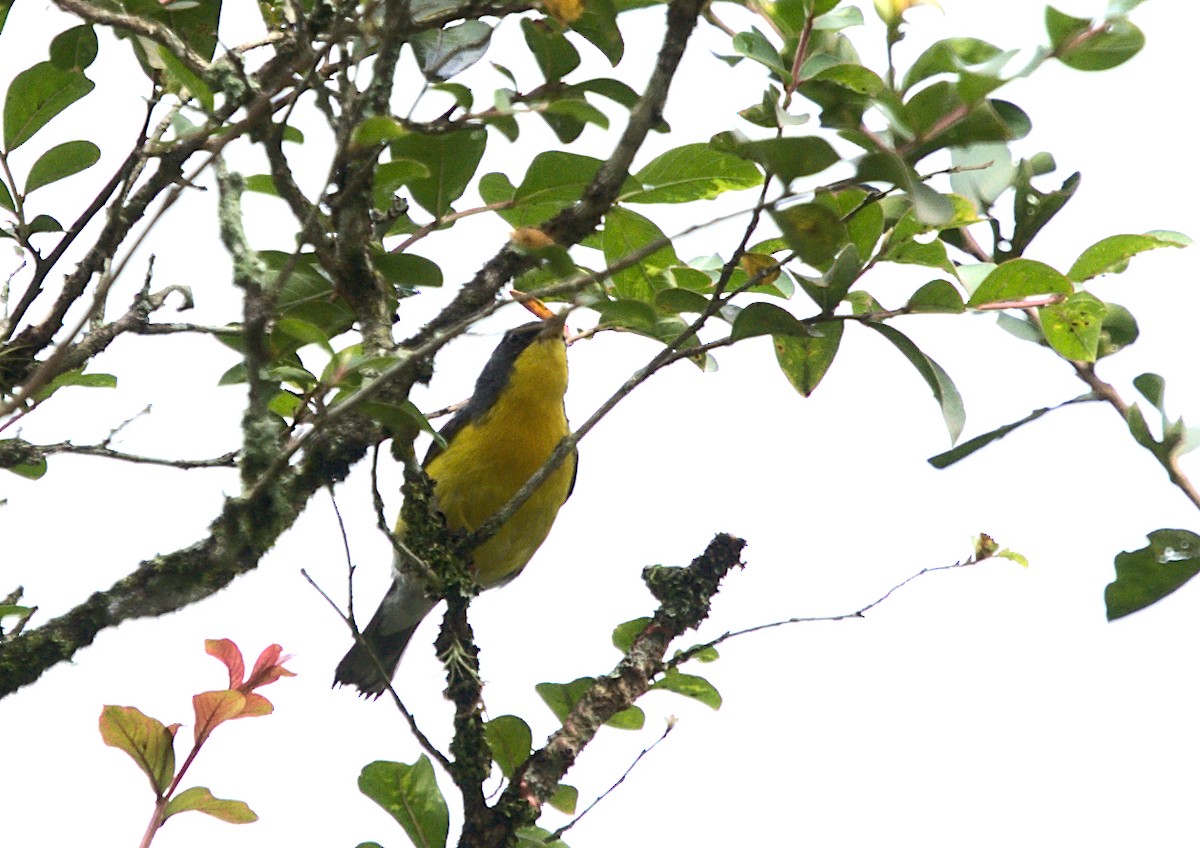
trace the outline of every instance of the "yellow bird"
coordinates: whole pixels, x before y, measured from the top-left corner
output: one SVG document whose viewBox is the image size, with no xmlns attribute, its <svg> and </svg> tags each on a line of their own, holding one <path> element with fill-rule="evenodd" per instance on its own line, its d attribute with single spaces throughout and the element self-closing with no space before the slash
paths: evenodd
<svg viewBox="0 0 1200 848">
<path fill-rule="evenodd" d="M 542 465 L 570 430 L 563 407 L 568 375 L 563 315 L 508 330 L 478 377 L 472 397 L 456 416 L 440 431 L 447 447 L 431 446 L 423 465 L 434 484 L 435 501 L 450 530 L 472 532 L 500 510 Z M 363 695 L 378 695 L 386 688 L 415 629 L 435 605 L 420 577 L 404 567 L 398 555 L 393 564 L 394 582 L 362 634 L 387 673 L 385 677 L 362 646 L 356 643 L 338 664 L 334 685 L 355 685 Z M 479 584 L 486 588 L 502 585 L 518 575 L 547 537 L 559 510 L 573 490 L 578 455 L 571 453 L 493 536 L 475 549 L 472 559 Z M 397 525 L 396 534 L 403 538 L 403 522 Z"/>
</svg>

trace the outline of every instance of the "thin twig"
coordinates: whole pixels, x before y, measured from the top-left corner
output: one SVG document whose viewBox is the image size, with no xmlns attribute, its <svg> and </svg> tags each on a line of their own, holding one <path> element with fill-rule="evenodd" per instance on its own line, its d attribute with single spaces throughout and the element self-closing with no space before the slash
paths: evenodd
<svg viewBox="0 0 1200 848">
<path fill-rule="evenodd" d="M 585 816 L 603 800 L 620 786 L 629 776 L 642 759 L 667 738 L 676 725 L 675 717 L 670 717 L 667 722 L 665 729 L 658 739 L 639 753 L 617 781 L 589 804 L 585 809 L 566 824 L 559 828 L 543 840 L 543 844 L 551 844 L 560 840 L 565 833 L 576 825 Z"/>
<path fill-rule="evenodd" d="M 888 600 L 892 595 L 914 581 L 928 574 L 970 567 L 997 558 L 994 553 L 982 551 L 968 559 L 948 565 L 926 567 L 893 586 L 873 601 L 851 612 L 825 616 L 795 617 L 762 624 L 735 631 L 728 631 L 717 638 L 705 643 L 693 646 L 679 653 L 666 664 L 670 668 L 676 667 L 697 655 L 735 637 L 792 624 L 818 622 L 831 622 L 865 617 L 866 613 Z"/>
<path fill-rule="evenodd" d="M 429 739 L 420 729 L 413 715 L 405 706 L 389 680 L 386 685 L 395 705 L 406 721 L 418 744 L 450 774 L 452 763 Z M 315 581 L 303 567 L 300 572 L 306 581 L 322 596 L 335 612 L 351 630 L 357 643 L 365 649 L 386 680 L 388 676 L 369 645 L 358 630 L 353 621 L 344 614 L 336 603 Z"/>
</svg>

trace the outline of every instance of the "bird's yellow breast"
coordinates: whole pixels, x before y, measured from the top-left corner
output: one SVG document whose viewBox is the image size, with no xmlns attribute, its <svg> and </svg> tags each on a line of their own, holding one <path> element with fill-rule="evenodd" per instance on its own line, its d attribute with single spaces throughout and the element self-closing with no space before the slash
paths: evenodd
<svg viewBox="0 0 1200 848">
<path fill-rule="evenodd" d="M 453 437 L 449 445 L 429 462 L 426 471 L 434 482 L 437 503 L 451 529 L 473 531 L 504 506 L 547 459 L 562 438 L 570 432 L 562 402 L 567 380 L 566 352 L 561 339 L 534 340 L 515 360 L 507 384 L 487 413 L 463 426 Z M 575 468 L 575 455 L 568 456 L 500 530 L 473 553 L 478 582 L 485 587 L 511 579 L 523 568 L 548 535 L 558 511 L 569 494 Z"/>
</svg>

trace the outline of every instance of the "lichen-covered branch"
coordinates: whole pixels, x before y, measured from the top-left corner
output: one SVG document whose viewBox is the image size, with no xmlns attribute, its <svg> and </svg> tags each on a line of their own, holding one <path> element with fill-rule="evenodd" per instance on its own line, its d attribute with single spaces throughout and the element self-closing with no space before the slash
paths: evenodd
<svg viewBox="0 0 1200 848">
<path fill-rule="evenodd" d="M 742 564 L 740 558 L 745 541 L 730 535 L 720 533 L 711 541 L 706 550 L 686 567 L 649 566 L 642 577 L 660 604 L 651 621 L 634 642 L 626 656 L 608 675 L 597 679 L 589 691 L 576 703 L 557 732 L 527 760 L 490 813 L 491 821 L 466 821 L 460 845 L 476 848 L 504 845 L 503 835 L 535 821 L 544 803 L 551 797 L 572 764 L 608 719 L 630 706 L 649 689 L 656 676 L 664 670 L 664 656 L 673 640 L 699 625 L 707 616 L 710 603 L 726 573 Z"/>
</svg>

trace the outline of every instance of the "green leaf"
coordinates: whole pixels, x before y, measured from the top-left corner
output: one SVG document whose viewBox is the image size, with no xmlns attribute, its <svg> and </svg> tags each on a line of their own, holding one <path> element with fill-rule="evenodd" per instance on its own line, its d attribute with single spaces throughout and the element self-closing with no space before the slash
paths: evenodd
<svg viewBox="0 0 1200 848">
<path fill-rule="evenodd" d="M 734 342 L 757 336 L 767 335 L 790 336 L 808 335 L 808 329 L 790 313 L 776 305 L 757 301 L 740 310 L 734 320 L 730 336 Z"/>
<path fill-rule="evenodd" d="M 843 248 L 850 238 L 846 227 L 837 214 L 824 205 L 815 203 L 807 203 L 788 207 L 771 213 L 789 247 L 796 252 L 802 261 L 814 267 L 825 268 Z"/>
<path fill-rule="evenodd" d="M 274 330 L 292 337 L 302 344 L 315 344 L 321 346 L 331 353 L 330 338 L 323 329 L 314 324 L 299 318 L 288 316 L 280 317 L 275 323 Z"/>
<path fill-rule="evenodd" d="M 961 396 L 951 379 L 937 363 L 925 354 L 905 335 L 891 326 L 882 323 L 872 322 L 866 325 L 878 332 L 895 345 L 915 367 L 930 388 L 939 405 L 953 445 L 961 434 L 965 421 L 965 412 Z"/>
<path fill-rule="evenodd" d="M 628 652 L 636 639 L 645 629 L 652 619 L 648 617 L 639 617 L 619 625 L 612 631 L 612 644 L 623 654 Z"/>
<path fill-rule="evenodd" d="M 955 264 L 949 259 L 945 244 L 940 238 L 927 242 L 907 240 L 891 245 L 881 258 L 886 261 L 902 264 L 911 264 L 940 269 L 952 275 L 956 272 Z"/>
<path fill-rule="evenodd" d="M 442 92 L 451 96 L 457 105 L 464 110 L 470 110 L 474 103 L 474 95 L 470 88 L 464 85 L 457 83 L 447 83 L 436 83 L 430 86 L 431 90 Z"/>
<path fill-rule="evenodd" d="M 598 78 L 570 86 L 568 91 L 574 93 L 593 93 L 611 100 L 628 109 L 632 109 L 640 99 L 638 93 L 628 85 L 615 79 Z"/>
<path fill-rule="evenodd" d="M 83 367 L 60 374 L 37 391 L 33 397 L 38 401 L 43 401 L 62 388 L 74 386 L 81 387 L 115 388 L 117 384 L 117 379 L 114 375 L 102 373 L 95 373 L 85 374 Z"/>
<path fill-rule="evenodd" d="M 10 153 L 30 138 L 48 122 L 73 103 L 92 91 L 95 84 L 78 71 L 62 69 L 47 61 L 37 64 L 18 74 L 9 85 L 4 105 L 4 149 Z"/>
<path fill-rule="evenodd" d="M 1055 50 L 1061 50 L 1074 38 L 1088 29 L 1091 23 L 1090 19 L 1073 17 L 1065 14 L 1048 5 L 1045 12 L 1045 24 L 1051 43 L 1051 47 Z"/>
<path fill-rule="evenodd" d="M 1102 325 L 1107 309 L 1104 303 L 1088 292 L 1078 292 L 1069 296 L 1064 302 L 1038 308 L 1038 312 L 1044 336 L 1052 348 L 1065 358 L 1076 361 L 1091 362 L 1095 361 L 1100 340 Z"/>
<path fill-rule="evenodd" d="M 577 51 L 565 37 L 560 27 L 550 19 L 536 20 L 525 18 L 520 21 L 526 43 L 548 83 L 557 82 L 580 65 L 580 57 Z"/>
<path fill-rule="evenodd" d="M 1069 280 L 1056 270 L 1044 263 L 1029 259 L 1020 258 L 1010 260 L 996 267 L 976 289 L 967 304 L 970 308 L 987 304 L 1007 302 L 1018 302 L 1034 296 L 1062 294 L 1067 296 L 1073 292 L 1073 286 Z"/>
<path fill-rule="evenodd" d="M 654 306 L 658 309 L 670 313 L 701 313 L 709 306 L 710 302 L 708 298 L 696 291 L 684 288 L 667 288 L 656 293 Z M 668 269 L 666 274 L 674 280 L 679 273 L 692 269 Z"/>
<path fill-rule="evenodd" d="M 643 728 L 645 721 L 645 714 L 638 706 L 632 706 L 618 712 L 605 722 L 605 725 L 616 729 L 637 731 Z"/>
<path fill-rule="evenodd" d="M 649 245 L 665 238 L 663 233 L 649 218 L 615 205 L 606 215 L 602 239 L 605 261 L 610 265 Z M 664 268 L 682 264 L 668 240 L 665 245 L 642 259 L 636 264 L 612 275 L 611 282 L 613 292 L 620 297 L 652 302 L 656 291 L 664 286 L 659 274 Z"/>
<path fill-rule="evenodd" d="M 938 469 L 943 469 L 957 462 L 1017 429 L 1036 420 L 1051 411 L 1059 407 L 1055 406 L 1038 409 L 1018 421 L 1002 426 L 988 433 L 972 438 L 948 451 L 937 455 L 928 459 L 929 464 Z"/>
<path fill-rule="evenodd" d="M 393 159 L 411 159 L 424 165 L 430 173 L 429 177 L 412 181 L 407 184 L 415 202 L 435 216 L 441 216 L 451 211 L 451 204 L 462 195 L 478 167 L 487 143 L 487 132 L 483 129 L 472 129 L 436 135 L 410 133 L 391 142 L 391 150 Z"/>
<path fill-rule="evenodd" d="M 544 683 L 537 684 L 535 689 L 560 722 L 564 721 L 574 706 L 592 687 L 596 682 L 594 678 L 583 677 L 566 684 Z M 616 713 L 604 724 L 620 729 L 640 729 L 644 723 L 644 714 L 636 705 Z"/>
<path fill-rule="evenodd" d="M 1103 239 L 1086 249 L 1079 257 L 1068 272 L 1067 277 L 1074 282 L 1082 282 L 1104 274 L 1123 272 L 1132 256 L 1160 247 L 1184 247 L 1190 245 L 1190 239 L 1178 233 L 1148 233 L 1141 235 L 1116 235 Z"/>
<path fill-rule="evenodd" d="M 809 397 L 824 377 L 838 350 L 844 328 L 843 321 L 831 321 L 810 325 L 809 330 L 812 335 L 781 335 L 772 337 L 777 361 L 785 376 L 795 389 L 805 397 Z"/>
<path fill-rule="evenodd" d="M 0 0 L 0 32 L 2 32 L 9 12 L 14 1 L 15 0 Z"/>
<path fill-rule="evenodd" d="M 931 229 L 935 229 L 951 225 L 955 218 L 957 209 L 952 199 L 929 188 L 904 160 L 894 153 L 869 153 L 859 160 L 857 169 L 858 179 L 865 182 L 887 182 L 906 192 L 912 204 L 912 210 L 917 222 Z"/>
<path fill-rule="evenodd" d="M 786 35 L 795 36 L 802 32 L 807 25 L 810 17 L 818 17 L 828 12 L 838 5 L 839 0 L 790 0 L 778 0 L 762 8 L 760 13 L 768 16 Z"/>
<path fill-rule="evenodd" d="M 750 141 L 733 132 L 723 132 L 712 137 L 710 144 L 714 149 L 757 162 L 767 171 L 788 183 L 798 178 L 818 173 L 841 160 L 839 155 L 824 139 L 813 136 L 779 138 Z"/>
<path fill-rule="evenodd" d="M 860 258 L 871 257 L 884 230 L 884 212 L 881 204 L 871 199 L 867 192 L 859 188 L 853 188 L 835 192 L 819 192 L 814 201 L 828 206 L 836 212 L 841 220 L 845 223 L 850 240 L 854 245 Z"/>
<path fill-rule="evenodd" d="M 931 281 L 920 287 L 908 300 L 905 310 L 916 313 L 960 313 L 966 310 L 962 298 L 955 286 L 947 281 L 938 279 Z"/>
<path fill-rule="evenodd" d="M 11 617 L 24 617 L 30 614 L 34 608 L 13 604 L 0 604 L 0 619 Z"/>
<path fill-rule="evenodd" d="M 1159 529 L 1148 534 L 1149 545 L 1136 551 L 1119 553 L 1114 560 L 1116 579 L 1106 587 L 1105 598 L 1108 620 L 1112 621 L 1142 609 L 1169 595 L 1200 572 L 1200 536 L 1182 529 Z"/>
<path fill-rule="evenodd" d="M 406 287 L 410 286 L 439 287 L 443 284 L 443 277 L 440 267 L 431 260 L 416 254 L 381 252 L 372 258 L 376 269 L 385 280 L 392 285 Z"/>
<path fill-rule="evenodd" d="M 546 848 L 551 845 L 555 848 L 568 848 L 564 842 L 546 830 L 536 826 L 522 827 L 516 831 L 516 848 Z"/>
<path fill-rule="evenodd" d="M 540 111 L 541 116 L 553 125 L 552 116 L 564 116 L 575 120 L 582 124 L 593 123 L 606 130 L 610 125 L 607 116 L 600 110 L 582 98 L 563 98 L 548 102 Z"/>
<path fill-rule="evenodd" d="M 843 63 L 833 65 L 812 76 L 812 80 L 831 83 L 847 90 L 870 97 L 878 95 L 885 87 L 883 80 L 875 73 L 862 65 L 850 63 Z"/>
<path fill-rule="evenodd" d="M 749 32 L 738 33 L 733 37 L 732 44 L 735 51 L 765 66 L 784 79 L 790 77 L 790 69 L 772 43 L 755 27 Z"/>
<path fill-rule="evenodd" d="M 390 209 L 396 193 L 401 187 L 431 176 L 430 169 L 420 162 L 410 159 L 394 159 L 377 165 L 373 189 L 375 206 L 379 209 Z"/>
<path fill-rule="evenodd" d="M 170 84 L 168 90 L 175 92 L 184 102 L 194 97 L 206 113 L 211 114 L 216 106 L 213 91 L 204 80 L 195 74 L 181 61 L 165 47 L 160 45 L 158 51 L 163 68 Z"/>
<path fill-rule="evenodd" d="M 1139 52 L 1145 44 L 1145 37 L 1139 28 L 1126 19 L 1116 18 L 1105 21 L 1101 29 L 1095 30 L 1087 29 L 1082 33 L 1074 32 L 1060 42 L 1054 44 L 1056 58 L 1072 69 L 1083 71 L 1100 71 L 1114 68 L 1126 62 Z M 1047 18 L 1053 10 L 1047 7 Z"/>
<path fill-rule="evenodd" d="M 1059 189 L 1044 193 L 1032 187 L 1031 181 L 1034 174 L 1034 163 L 1030 160 L 1022 160 L 1018 168 L 1018 175 L 1015 183 L 1014 210 L 1015 227 L 1008 251 L 996 251 L 999 258 L 1021 255 L 1039 231 L 1061 210 L 1074 194 L 1080 182 L 1080 174 L 1076 172 L 1064 181 Z"/>
<path fill-rule="evenodd" d="M 486 203 L 502 203 L 509 199 L 515 205 L 510 209 L 500 209 L 496 213 L 514 227 L 535 227 L 574 205 L 594 179 L 602 163 L 596 158 L 551 149 L 534 157 L 520 185 L 515 189 L 503 174 L 488 174 L 480 181 L 479 190 Z M 622 192 L 636 192 L 640 187 L 635 180 L 629 179 L 622 188 Z"/>
<path fill-rule="evenodd" d="M 30 480 L 37 480 L 44 476 L 48 469 L 48 462 L 45 456 L 41 455 L 32 461 L 23 462 L 12 465 L 6 466 L 6 470 Z M 13 440 L 0 440 L 0 449 L 5 445 Z"/>
<path fill-rule="evenodd" d="M 50 61 L 60 69 L 68 71 L 81 71 L 92 65 L 98 54 L 98 40 L 91 25 L 80 25 L 67 30 L 54 37 L 49 47 Z"/>
<path fill-rule="evenodd" d="M 174 777 L 175 760 L 173 746 L 175 733 L 179 725 L 164 726 L 161 722 L 144 714 L 136 708 L 108 705 L 103 707 L 99 721 L 99 730 L 105 744 L 120 749 L 130 756 L 149 779 L 156 796 L 161 796 L 170 785 Z"/>
<path fill-rule="evenodd" d="M 951 174 L 950 179 L 952 188 L 956 193 L 969 199 L 978 211 L 985 212 L 993 205 L 998 197 L 1012 185 L 1018 171 L 1007 145 L 1001 142 L 987 142 L 965 147 L 951 148 L 951 165 L 961 170 Z"/>
<path fill-rule="evenodd" d="M 412 46 L 422 73 L 430 80 L 447 80 L 480 61 L 489 49 L 492 27 L 478 20 L 467 20 L 460 23 L 447 26 L 439 30 L 426 30 L 413 35 L 409 42 Z"/>
<path fill-rule="evenodd" d="M 209 789 L 202 787 L 191 787 L 175 795 L 164 809 L 164 820 L 177 813 L 192 810 L 199 811 L 225 822 L 238 824 L 255 822 L 259 818 L 244 802 L 240 801 L 215 798 Z"/>
<path fill-rule="evenodd" d="M 932 76 L 944 73 L 956 73 L 964 68 L 980 65 L 994 59 L 1001 54 L 1000 48 L 979 39 L 963 37 L 941 40 L 927 48 L 910 67 L 903 78 L 903 88 L 907 90 L 917 83 Z"/>
<path fill-rule="evenodd" d="M 43 153 L 35 162 L 31 168 L 26 182 L 25 193 L 27 195 L 38 188 L 73 175 L 89 168 L 100 159 L 100 148 L 90 141 L 71 141 L 57 145 Z"/>
<path fill-rule="evenodd" d="M 722 703 L 722 698 L 718 691 L 709 681 L 702 677 L 682 673 L 674 668 L 668 668 L 663 677 L 652 684 L 651 689 L 670 691 L 697 700 L 715 710 L 719 709 Z"/>
<path fill-rule="evenodd" d="M 1165 414 L 1164 400 L 1165 396 L 1165 379 L 1160 375 L 1153 373 L 1144 373 L 1133 379 L 1134 388 L 1141 394 L 1161 413 Z"/>
<path fill-rule="evenodd" d="M 572 29 L 600 50 L 614 67 L 622 60 L 624 49 L 624 42 L 616 20 L 617 12 L 613 0 L 588 0 L 584 4 L 583 14 L 570 25 Z"/>
<path fill-rule="evenodd" d="M 831 315 L 847 294 L 859 277 L 864 268 L 854 244 L 847 244 L 838 254 L 836 258 L 821 278 L 815 280 L 796 275 L 797 282 L 824 314 Z"/>
<path fill-rule="evenodd" d="M 713 198 L 727 191 L 737 191 L 761 185 L 763 178 L 757 167 L 739 157 L 718 151 L 704 143 L 695 143 L 676 148 L 659 155 L 634 176 L 646 188 L 620 198 L 621 202 L 654 203 L 678 203 Z"/>
<path fill-rule="evenodd" d="M 516 770 L 532 753 L 532 734 L 530 728 L 521 718 L 511 715 L 502 715 L 485 723 L 486 738 L 494 760 L 505 777 L 511 779 Z"/>
<path fill-rule="evenodd" d="M 860 10 L 855 6 L 848 6 L 833 10 L 816 18 L 813 25 L 814 30 L 820 32 L 835 32 L 853 26 L 859 26 L 864 25 L 864 19 Z"/>
<path fill-rule="evenodd" d="M 264 194 L 269 196 L 278 197 L 280 196 L 271 174 L 253 174 L 245 177 L 244 184 L 246 191 Z"/>
<path fill-rule="evenodd" d="M 7 184 L 0 180 L 0 206 L 15 214 L 15 204 L 12 196 Z"/>
<path fill-rule="evenodd" d="M 618 298 L 599 304 L 595 307 L 599 313 L 599 324 L 604 327 L 615 327 L 632 330 L 653 337 L 658 316 L 653 305 L 644 301 Z"/>
<path fill-rule="evenodd" d="M 1100 341 L 1097 351 L 1097 358 L 1102 358 L 1116 353 L 1137 340 L 1140 332 L 1135 318 L 1126 308 L 1114 303 L 1106 303 L 1106 313 L 1103 320 Z"/>
<path fill-rule="evenodd" d="M 355 147 L 361 148 L 370 147 L 380 144 L 406 138 L 410 133 L 398 120 L 389 116 L 381 116 L 377 115 L 365 118 L 355 128 L 352 135 L 351 144 Z"/>
<path fill-rule="evenodd" d="M 449 814 L 446 802 L 437 785 L 432 766 L 427 756 L 423 755 L 412 765 L 396 762 L 376 761 L 363 768 L 358 781 L 359 790 L 384 808 L 401 825 L 416 848 L 444 848 L 448 837 Z"/>
<path fill-rule="evenodd" d="M 40 233 L 57 232 L 63 232 L 63 226 L 54 218 L 45 214 L 38 214 L 27 226 L 26 231 L 28 235 L 32 235 Z"/>
<path fill-rule="evenodd" d="M 578 801 L 578 789 L 572 786 L 565 784 L 560 784 L 553 794 L 548 800 L 548 804 L 558 811 L 567 815 L 573 815 L 575 811 Z"/>
<path fill-rule="evenodd" d="M 212 59 L 217 43 L 218 26 L 222 4 L 221 0 L 180 0 L 164 5 L 157 0 L 122 0 L 121 4 L 126 12 L 160 22 L 179 35 L 188 46 L 206 60 Z"/>
</svg>

